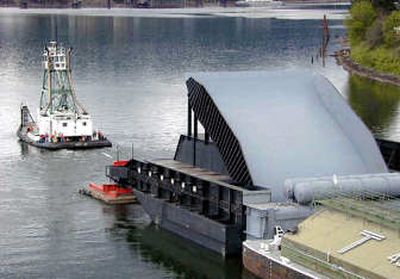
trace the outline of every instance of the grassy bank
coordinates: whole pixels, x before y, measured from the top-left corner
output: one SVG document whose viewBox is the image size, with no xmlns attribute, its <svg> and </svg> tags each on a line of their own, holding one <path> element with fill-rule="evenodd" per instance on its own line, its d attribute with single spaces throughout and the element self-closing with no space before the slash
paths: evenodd
<svg viewBox="0 0 400 279">
<path fill-rule="evenodd" d="M 351 56 L 353 60 L 358 63 L 374 69 L 378 71 L 398 75 L 400 76 L 400 57 L 395 50 L 389 48 L 382 47 L 371 49 L 365 46 L 356 46 L 352 48 Z"/>
<path fill-rule="evenodd" d="M 346 24 L 351 45 L 351 56 L 352 60 L 360 64 L 374 69 L 378 71 L 398 75 L 400 76 L 400 29 L 400 13 L 393 4 L 394 1 L 377 1 L 359 0 L 354 2 L 350 11 L 350 18 L 346 20 Z"/>
</svg>

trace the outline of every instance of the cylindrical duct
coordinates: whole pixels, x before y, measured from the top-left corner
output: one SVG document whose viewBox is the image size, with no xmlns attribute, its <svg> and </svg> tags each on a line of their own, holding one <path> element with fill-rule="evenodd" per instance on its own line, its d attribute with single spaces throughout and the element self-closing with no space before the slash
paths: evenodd
<svg viewBox="0 0 400 279">
<path fill-rule="evenodd" d="M 367 196 L 374 195 L 386 195 L 396 197 L 400 196 L 400 174 L 396 173 L 382 173 L 380 174 L 352 175 L 344 176 L 338 176 L 334 175 L 329 177 L 305 178 L 299 178 L 287 179 L 284 184 L 287 197 L 296 201 L 301 204 L 307 204 L 314 200 L 321 199 L 325 199 L 341 195 Z"/>
</svg>

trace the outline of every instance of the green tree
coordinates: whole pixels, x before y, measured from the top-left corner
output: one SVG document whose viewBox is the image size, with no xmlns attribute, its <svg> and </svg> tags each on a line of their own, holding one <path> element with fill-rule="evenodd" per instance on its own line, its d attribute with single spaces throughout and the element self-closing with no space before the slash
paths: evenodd
<svg viewBox="0 0 400 279">
<path fill-rule="evenodd" d="M 367 29 L 365 39 L 366 43 L 369 48 L 374 48 L 380 46 L 384 42 L 383 27 L 383 19 L 379 17 L 378 17 L 371 26 Z"/>
<path fill-rule="evenodd" d="M 362 0 L 363 1 L 358 1 L 353 4 L 350 10 L 350 18 L 346 22 L 346 26 L 348 27 L 349 35 L 350 40 L 352 44 L 357 44 L 364 40 L 366 36 L 367 29 L 373 24 L 377 16 L 377 13 L 374 8 L 370 1 Z"/>
<path fill-rule="evenodd" d="M 400 11 L 394 11 L 396 12 L 392 12 L 389 16 L 387 16 L 384 22 L 383 27 L 384 38 L 385 42 L 388 47 L 399 47 L 400 45 Z"/>
</svg>

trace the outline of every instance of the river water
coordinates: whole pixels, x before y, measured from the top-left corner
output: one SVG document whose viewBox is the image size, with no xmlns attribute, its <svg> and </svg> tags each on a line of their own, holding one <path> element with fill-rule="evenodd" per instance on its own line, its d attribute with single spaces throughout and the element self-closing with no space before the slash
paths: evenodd
<svg viewBox="0 0 400 279">
<path fill-rule="evenodd" d="M 41 54 L 44 43 L 55 36 L 66 45 L 74 47 L 73 73 L 79 98 L 94 117 L 95 125 L 103 130 L 114 143 L 121 145 L 122 156 L 129 156 L 130 145 L 134 141 L 135 155 L 143 157 L 172 157 L 180 133 L 185 133 L 186 109 L 185 73 L 201 71 L 269 70 L 291 67 L 310 68 L 323 73 L 337 86 L 350 104 L 377 136 L 400 141 L 400 122 L 398 109 L 400 98 L 400 89 L 349 76 L 330 57 L 322 68 L 320 59 L 311 64 L 311 57 L 316 55 L 321 41 L 320 19 L 297 19 L 249 18 L 238 16 L 181 15 L 151 17 L 106 15 L 98 16 L 79 14 L 25 14 L 13 11 L 1 11 L 0 16 L 0 221 L 0 278 L 69 278 L 73 277 L 104 278 L 252 278 L 240 267 L 240 259 L 223 260 L 218 256 L 153 226 L 139 205 L 127 206 L 108 206 L 79 195 L 77 190 L 91 181 L 105 182 L 104 166 L 112 162 L 103 152 L 116 156 L 114 150 L 68 151 L 47 152 L 19 143 L 15 134 L 19 123 L 19 104 L 26 101 L 35 115 L 42 79 Z M 330 52 L 338 46 L 337 37 L 345 33 L 341 20 L 332 20 Z"/>
</svg>

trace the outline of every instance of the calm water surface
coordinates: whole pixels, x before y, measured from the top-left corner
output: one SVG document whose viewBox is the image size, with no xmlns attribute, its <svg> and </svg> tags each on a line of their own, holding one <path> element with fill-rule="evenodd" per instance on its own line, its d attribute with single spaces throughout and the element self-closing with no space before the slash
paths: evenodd
<svg viewBox="0 0 400 279">
<path fill-rule="evenodd" d="M 400 141 L 399 111 L 400 89 L 349 76 L 329 58 L 324 69 L 317 60 L 312 66 L 311 57 L 317 53 L 321 33 L 319 20 L 288 20 L 209 17 L 167 18 L 140 18 L 51 15 L 19 15 L 2 13 L 0 20 L 0 277 L 109 278 L 251 278 L 242 268 L 238 259 L 224 261 L 219 257 L 190 243 L 150 225 L 140 206 L 127 206 L 111 207 L 78 195 L 77 190 L 91 181 L 104 182 L 104 166 L 112 161 L 101 152 L 113 153 L 112 149 L 76 152 L 68 151 L 50 152 L 38 150 L 20 143 L 15 135 L 19 122 L 19 104 L 24 101 L 36 112 L 42 78 L 41 53 L 44 43 L 54 35 L 56 22 L 58 39 L 74 47 L 74 75 L 78 96 L 94 117 L 96 126 L 101 128 L 114 143 L 119 143 L 125 151 L 134 141 L 136 155 L 148 157 L 172 157 L 179 134 L 185 132 L 186 103 L 184 81 L 184 73 L 200 71 L 265 70 L 290 67 L 312 68 L 325 74 L 339 88 L 355 110 L 378 136 Z M 337 48 L 336 37 L 344 33 L 342 23 L 333 21 L 331 50 Z"/>
</svg>

